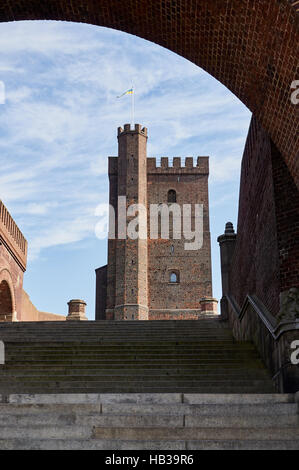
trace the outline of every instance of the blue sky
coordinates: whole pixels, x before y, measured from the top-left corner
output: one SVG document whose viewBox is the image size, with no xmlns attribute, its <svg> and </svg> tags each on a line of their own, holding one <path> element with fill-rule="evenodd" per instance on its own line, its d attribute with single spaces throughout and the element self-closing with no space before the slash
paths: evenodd
<svg viewBox="0 0 299 470">
<path fill-rule="evenodd" d="M 240 163 L 248 130 L 251 114 L 247 108 L 221 84 L 197 66 L 160 46 L 121 32 L 89 25 L 59 22 L 29 22 L 0 24 L 0 79 L 5 83 L 6 101 L 0 108 L 0 196 L 28 240 L 29 246 L 28 268 L 25 276 L 24 287 L 39 310 L 62 314 L 67 314 L 67 302 L 72 298 L 82 298 L 87 301 L 88 318 L 94 319 L 95 276 L 94 269 L 106 263 L 107 249 L 105 240 L 99 240 L 95 235 L 95 227 L 99 220 L 96 209 L 100 205 L 108 202 L 107 156 L 117 154 L 117 128 L 130 120 L 130 97 L 126 96 L 119 100 L 115 97 L 130 87 L 133 79 L 135 90 L 135 121 L 147 127 L 149 132 L 148 153 L 149 157 L 174 156 L 210 156 L 210 176 L 209 183 L 214 297 L 221 299 L 221 284 L 217 236 L 223 232 L 226 221 L 231 220 L 236 226 L 237 218 Z"/>
</svg>

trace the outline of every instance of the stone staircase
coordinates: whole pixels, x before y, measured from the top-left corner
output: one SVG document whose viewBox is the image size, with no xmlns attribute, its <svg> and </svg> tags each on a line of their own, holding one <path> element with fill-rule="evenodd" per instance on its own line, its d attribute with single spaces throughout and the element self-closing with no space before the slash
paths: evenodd
<svg viewBox="0 0 299 470">
<path fill-rule="evenodd" d="M 214 316 L 206 316 L 195 321 L 118 322 L 114 321 L 76 322 L 0 323 L 0 338 L 5 344 L 5 364 L 0 366 L 0 449 L 92 449 L 115 450 L 147 449 L 154 450 L 237 449 L 299 449 L 298 408 L 293 394 L 275 394 L 271 378 L 251 342 L 235 342 L 227 324 Z"/>
<path fill-rule="evenodd" d="M 294 395 L 278 394 L 171 394 L 89 394 L 75 395 L 69 394 L 55 395 L 11 395 L 5 399 L 9 402 L 0 404 L 0 450 L 6 450 L 154 450 L 208 450 L 225 449 L 241 450 L 245 449 L 284 450 L 299 449 L 298 409 Z"/>
<path fill-rule="evenodd" d="M 270 376 L 260 359 L 253 345 L 247 342 L 235 342 L 228 325 L 214 317 L 205 317 L 196 321 L 162 321 L 112 322 L 105 321 L 89 322 L 48 322 L 4 323 L 0 324 L 0 338 L 5 344 L 5 365 L 0 366 L 0 394 L 18 393 L 170 393 L 174 392 L 189 393 L 273 393 L 274 389 Z"/>
</svg>

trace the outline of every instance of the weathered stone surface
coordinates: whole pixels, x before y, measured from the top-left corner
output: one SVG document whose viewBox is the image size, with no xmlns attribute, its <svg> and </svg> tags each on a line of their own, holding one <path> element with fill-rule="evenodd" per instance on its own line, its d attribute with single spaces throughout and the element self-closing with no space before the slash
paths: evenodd
<svg viewBox="0 0 299 470">
<path fill-rule="evenodd" d="M 23 401 L 12 402 L 17 396 L 7 396 L 7 403 L 0 404 L 0 449 L 78 449 L 135 450 L 140 449 L 187 450 L 220 448 L 227 449 L 294 449 L 299 447 L 299 430 L 297 408 L 294 395 L 245 395 L 155 394 L 105 394 L 85 395 L 71 394 L 62 398 L 60 394 L 50 396 L 46 395 L 27 396 Z M 201 404 L 186 404 L 189 398 L 192 402 Z"/>
<path fill-rule="evenodd" d="M 69 404 L 73 403 L 77 404 L 100 403 L 100 394 L 76 394 L 72 393 L 68 394 L 58 394 L 52 393 L 54 394 L 10 394 L 8 398 L 8 402 L 12 404 Z"/>
<path fill-rule="evenodd" d="M 286 321 L 299 320 L 299 288 L 294 287 L 286 291 L 281 293 L 281 306 L 278 317 L 278 321 Z"/>
<path fill-rule="evenodd" d="M 152 393 L 146 394 L 148 393 L 136 394 L 132 393 L 130 394 L 101 394 L 101 402 L 104 404 L 145 404 L 167 404 L 182 403 L 182 394 L 178 393 L 172 393 L 160 394 Z"/>
</svg>

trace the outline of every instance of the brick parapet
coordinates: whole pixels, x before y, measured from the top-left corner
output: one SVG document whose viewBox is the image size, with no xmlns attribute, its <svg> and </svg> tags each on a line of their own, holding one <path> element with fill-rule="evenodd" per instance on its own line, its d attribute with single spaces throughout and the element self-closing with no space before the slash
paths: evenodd
<svg viewBox="0 0 299 470">
<path fill-rule="evenodd" d="M 150 175 L 162 174 L 173 175 L 192 175 L 196 174 L 201 175 L 209 175 L 209 156 L 202 156 L 197 158 L 195 166 L 193 157 L 185 157 L 185 165 L 183 165 L 183 159 L 180 157 L 163 157 L 160 159 L 152 157 L 147 157 L 147 174 Z M 109 176 L 117 175 L 118 171 L 118 157 L 114 156 L 108 156 L 108 170 Z M 159 162 L 161 163 L 159 166 Z"/>
<path fill-rule="evenodd" d="M 185 165 L 182 165 L 182 157 L 173 157 L 171 160 L 167 157 L 162 157 L 160 160 L 160 165 L 158 165 L 159 159 L 151 157 L 147 159 L 147 174 L 173 174 L 177 175 L 194 174 L 198 174 L 209 175 L 209 157 L 207 156 L 197 157 L 197 162 L 195 166 L 193 157 L 185 157 Z"/>
<path fill-rule="evenodd" d="M 24 272 L 26 270 L 27 258 L 27 242 L 25 238 L 2 201 L 0 199 L 0 242 L 2 242 L 11 254 L 17 263 L 21 268 Z"/>
</svg>

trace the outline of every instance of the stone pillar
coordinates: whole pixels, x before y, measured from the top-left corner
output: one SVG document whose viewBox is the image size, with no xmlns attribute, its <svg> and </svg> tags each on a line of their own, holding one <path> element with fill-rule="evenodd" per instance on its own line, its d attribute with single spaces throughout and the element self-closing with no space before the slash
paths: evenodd
<svg viewBox="0 0 299 470">
<path fill-rule="evenodd" d="M 224 320 L 228 320 L 228 307 L 227 303 L 226 294 L 230 294 L 230 288 L 229 279 L 231 263 L 233 256 L 235 248 L 237 234 L 235 233 L 232 222 L 226 223 L 225 231 L 223 235 L 219 236 L 217 240 L 220 246 L 221 267 L 222 287 L 222 298 L 220 303 L 221 307 L 221 315 Z"/>
<path fill-rule="evenodd" d="M 73 299 L 68 302 L 69 311 L 68 315 L 66 318 L 66 320 L 74 321 L 72 320 L 85 321 L 89 319 L 86 316 L 85 310 L 86 306 L 86 302 L 82 300 L 78 299 Z"/>
<path fill-rule="evenodd" d="M 202 298 L 200 299 L 201 311 L 202 314 L 218 314 L 217 308 L 218 300 L 214 298 L 210 297 L 205 297 L 207 298 Z"/>
</svg>

